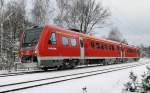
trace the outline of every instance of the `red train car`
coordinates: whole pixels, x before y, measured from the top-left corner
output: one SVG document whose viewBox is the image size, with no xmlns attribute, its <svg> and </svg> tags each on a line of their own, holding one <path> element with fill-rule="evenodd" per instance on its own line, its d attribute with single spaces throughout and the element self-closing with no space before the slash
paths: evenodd
<svg viewBox="0 0 150 93">
<path fill-rule="evenodd" d="M 128 60 L 135 60 L 139 59 L 140 55 L 139 52 L 139 48 L 129 45 L 118 42 L 113 41 L 100 38 L 99 39 L 95 37 L 84 34 L 69 30 L 59 27 L 52 25 L 47 25 L 44 27 L 35 27 L 27 30 L 22 34 L 20 44 L 20 48 L 19 52 L 22 64 L 23 63 L 33 63 L 37 64 L 37 67 L 44 68 L 42 69 L 47 70 L 47 68 L 54 68 L 52 67 L 61 68 L 72 68 L 79 64 L 83 63 L 86 64 L 100 63 L 105 64 L 110 64 L 115 63 L 124 62 Z"/>
</svg>

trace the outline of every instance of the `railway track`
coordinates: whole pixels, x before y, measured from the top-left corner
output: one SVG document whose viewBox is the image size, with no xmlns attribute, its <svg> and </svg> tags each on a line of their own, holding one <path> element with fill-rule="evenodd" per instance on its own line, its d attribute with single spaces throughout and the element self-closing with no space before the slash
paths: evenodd
<svg viewBox="0 0 150 93">
<path fill-rule="evenodd" d="M 13 76 L 23 75 L 27 74 L 31 74 L 44 73 L 55 71 L 58 71 L 56 69 L 52 69 L 47 71 L 46 72 L 42 70 L 32 71 L 22 72 L 14 73 L 0 74 L 0 77 L 4 77 Z M 103 66 L 100 64 L 98 64 L 96 65 L 82 66 L 77 67 L 73 69 L 65 69 L 68 70 L 80 69 L 85 68 L 94 67 Z M 115 64 L 114 64 L 112 65 L 117 65 Z M 110 66 L 108 65 L 107 65 L 105 66 Z M 124 64 L 123 62 L 122 64 Z"/>
<path fill-rule="evenodd" d="M 0 77 L 4 77 L 13 76 L 23 75 L 27 74 L 31 74 L 44 73 L 50 72 L 54 71 L 52 72 L 57 71 L 59 70 L 54 69 L 51 69 L 47 71 L 46 72 L 42 70 L 32 71 L 22 72 L 14 73 L 0 74 Z M 88 65 L 82 66 L 80 66 L 73 69 L 67 69 L 61 70 L 58 71 L 70 70 L 78 69 L 87 68 L 94 67 L 103 66 L 101 64 L 98 64 L 94 65 L 90 65 L 86 66 Z M 106 64 L 105 66 L 107 66 Z M 115 64 L 114 63 L 114 65 L 115 65 Z"/>
<path fill-rule="evenodd" d="M 32 71 L 22 72 L 14 73 L 0 74 L 0 77 L 4 77 L 13 76 L 23 75 L 27 74 L 31 74 L 44 73 L 55 71 L 58 71 L 56 69 L 52 69 L 47 71 L 46 72 L 42 70 L 36 71 Z M 87 66 L 81 67 L 83 66 L 79 67 L 73 69 L 78 69 L 91 67 L 103 66 L 99 64 L 100 65 L 95 65 Z M 66 69 L 67 70 L 74 70 L 72 69 Z M 61 69 L 61 71 L 62 71 L 62 70 Z M 64 70 L 65 70 L 65 69 L 64 69 Z"/>
<path fill-rule="evenodd" d="M 0 92 L 2 93 L 16 91 L 26 89 L 40 86 L 52 84 L 61 82 L 70 80 L 82 78 L 96 75 L 107 73 L 120 70 L 131 68 L 147 64 L 148 63 L 144 63 L 142 64 L 136 64 L 132 65 L 134 64 L 130 65 L 132 64 L 126 66 L 122 66 L 109 68 L 100 70 L 96 70 L 85 72 L 73 74 L 69 74 L 60 76 L 53 77 L 41 79 L 33 80 L 23 82 L 11 83 L 13 84 L 0 85 Z"/>
<path fill-rule="evenodd" d="M 4 77 L 13 76 L 22 75 L 29 74 L 40 73 L 44 71 L 31 71 L 29 72 L 23 72 L 13 73 L 1 74 L 0 73 L 0 77 Z"/>
</svg>

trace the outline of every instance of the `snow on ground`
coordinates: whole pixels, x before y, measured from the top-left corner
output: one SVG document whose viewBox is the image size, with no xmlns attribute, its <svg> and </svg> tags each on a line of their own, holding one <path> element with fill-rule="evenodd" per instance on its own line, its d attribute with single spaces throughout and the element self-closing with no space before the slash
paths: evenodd
<svg viewBox="0 0 150 93">
<path fill-rule="evenodd" d="M 124 64 L 118 64 L 114 65 L 102 66 L 94 67 L 86 68 L 78 69 L 68 70 L 60 71 L 56 71 L 41 73 L 28 74 L 24 75 L 13 76 L 5 77 L 0 77 L 0 85 L 8 84 L 18 82 L 28 81 L 31 80 L 40 79 L 53 77 L 56 76 L 54 77 L 58 76 L 72 74 L 90 71 L 100 70 L 105 69 L 117 67 L 124 66 L 131 64 L 138 64 L 144 62 L 141 60 L 140 62 L 136 62 Z M 147 62 L 147 60 L 143 60 L 146 62 Z"/>
<path fill-rule="evenodd" d="M 124 84 L 129 80 L 129 72 L 134 71 L 136 75 L 140 76 L 142 75 L 145 70 L 146 72 L 146 66 L 150 64 L 145 65 L 132 68 L 122 70 L 108 73 L 104 74 L 97 75 L 84 78 L 73 80 L 63 82 L 55 84 L 47 85 L 42 86 L 19 91 L 13 92 L 11 93 L 123 93 Z M 83 92 L 82 88 L 86 88 L 84 87 L 88 88 L 85 90 L 88 92 Z M 146 60 L 145 61 L 149 61 L 147 60 Z M 145 60 L 141 60 L 143 61 Z"/>
</svg>

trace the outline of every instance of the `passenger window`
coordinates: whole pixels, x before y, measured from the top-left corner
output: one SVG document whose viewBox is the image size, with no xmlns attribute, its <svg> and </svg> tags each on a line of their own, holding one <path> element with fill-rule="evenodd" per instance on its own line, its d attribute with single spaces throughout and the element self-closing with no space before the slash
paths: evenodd
<svg viewBox="0 0 150 93">
<path fill-rule="evenodd" d="M 112 50 L 114 51 L 114 46 L 112 46 Z"/>
<path fill-rule="evenodd" d="M 94 43 L 93 40 L 90 44 L 91 48 L 94 48 Z"/>
<path fill-rule="evenodd" d="M 71 44 L 74 48 L 75 47 L 77 43 L 76 44 L 76 40 L 77 39 L 73 38 L 71 40 Z"/>
<path fill-rule="evenodd" d="M 101 49 L 104 49 L 104 44 L 102 44 L 101 47 Z"/>
<path fill-rule="evenodd" d="M 107 45 L 106 43 L 105 47 L 106 51 L 108 49 Z"/>
<path fill-rule="evenodd" d="M 56 35 L 53 31 L 53 33 L 51 33 L 50 40 L 49 38 L 48 44 L 52 44 L 55 45 L 56 43 Z"/>
<path fill-rule="evenodd" d="M 98 43 L 96 43 L 96 48 L 99 49 L 100 48 L 100 44 Z"/>
<path fill-rule="evenodd" d="M 110 51 L 112 50 L 111 47 L 111 45 L 108 46 Z"/>
<path fill-rule="evenodd" d="M 65 37 L 62 37 L 62 44 L 66 46 L 69 45 L 69 38 Z"/>
<path fill-rule="evenodd" d="M 120 51 L 120 47 L 118 46 L 117 45 L 117 50 Z"/>
</svg>

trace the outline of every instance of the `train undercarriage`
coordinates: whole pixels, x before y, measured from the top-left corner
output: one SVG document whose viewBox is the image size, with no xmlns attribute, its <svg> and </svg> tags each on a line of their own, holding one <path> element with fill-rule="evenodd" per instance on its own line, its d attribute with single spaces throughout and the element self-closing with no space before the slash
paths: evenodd
<svg viewBox="0 0 150 93">
<path fill-rule="evenodd" d="M 45 71 L 48 71 L 46 70 L 54 68 L 58 70 L 67 69 L 71 69 L 77 66 L 82 65 L 91 65 L 95 64 L 102 65 L 106 65 L 117 64 L 130 62 L 137 61 L 140 59 L 138 58 L 113 58 L 97 59 L 61 59 L 57 58 L 59 59 L 47 60 L 40 60 L 36 57 L 38 56 L 23 56 L 21 61 L 24 66 L 29 67 L 36 67 L 41 69 Z"/>
</svg>

